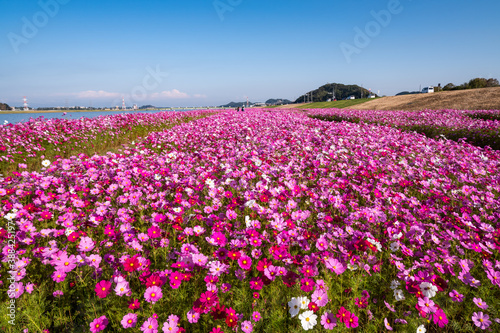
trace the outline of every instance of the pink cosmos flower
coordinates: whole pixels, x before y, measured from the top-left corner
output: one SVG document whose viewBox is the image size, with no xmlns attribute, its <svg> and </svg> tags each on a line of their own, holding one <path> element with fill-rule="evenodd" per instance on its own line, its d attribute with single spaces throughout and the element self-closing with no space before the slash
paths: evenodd
<svg viewBox="0 0 500 333">
<path fill-rule="evenodd" d="M 311 297 L 312 301 L 316 303 L 319 307 L 322 307 L 324 306 L 329 302 L 327 293 L 323 290 L 322 289 L 318 289 L 314 291 Z"/>
<path fill-rule="evenodd" d="M 142 324 L 141 329 L 144 333 L 158 333 L 158 320 L 154 319 L 155 318 L 150 317 Z"/>
<path fill-rule="evenodd" d="M 9 288 L 8 294 L 10 298 L 19 298 L 24 292 L 24 286 L 22 282 L 14 282 L 13 287 L 14 288 Z"/>
<path fill-rule="evenodd" d="M 489 307 L 487 303 L 485 302 L 480 298 L 473 298 L 473 302 L 480 308 L 483 309 L 487 309 Z"/>
<path fill-rule="evenodd" d="M 163 294 L 162 295 L 162 290 L 161 288 L 156 286 L 152 286 L 147 288 L 144 294 L 144 299 L 145 297 L 146 301 L 154 304 L 155 303 L 162 298 Z"/>
<path fill-rule="evenodd" d="M 166 333 L 177 333 L 179 330 L 179 328 L 176 323 L 169 321 L 167 322 L 165 322 L 162 328 L 163 332 Z"/>
<path fill-rule="evenodd" d="M 190 324 L 191 323 L 197 323 L 200 317 L 200 313 L 197 312 L 192 309 L 187 312 L 187 318 Z"/>
<path fill-rule="evenodd" d="M 453 301 L 458 302 L 462 302 L 464 299 L 464 295 L 463 295 L 459 293 L 455 290 L 453 290 L 453 291 L 449 293 L 449 295 L 452 299 Z"/>
<path fill-rule="evenodd" d="M 433 313 L 437 311 L 437 309 L 434 302 L 428 298 L 427 297 L 423 297 L 418 299 L 418 305 L 423 312 L 428 313 Z"/>
<path fill-rule="evenodd" d="M 474 312 L 472 318 L 473 323 L 478 327 L 483 330 L 487 328 L 491 325 L 491 320 L 490 322 L 489 317 L 487 314 L 483 314 L 483 312 L 477 312 L 479 313 Z"/>
<path fill-rule="evenodd" d="M 238 215 L 237 214 L 235 211 L 228 209 L 226 213 L 226 217 L 230 220 L 232 220 L 236 219 Z"/>
<path fill-rule="evenodd" d="M 325 329 L 332 330 L 337 324 L 336 325 L 337 320 L 333 314 L 334 313 L 329 312 L 325 312 L 322 316 L 321 319 L 321 323 Z"/>
<path fill-rule="evenodd" d="M 52 278 L 55 282 L 59 283 L 64 281 L 66 277 L 66 273 L 61 271 L 56 271 L 52 274 Z"/>
<path fill-rule="evenodd" d="M 249 333 L 253 332 L 253 325 L 250 321 L 246 320 L 248 321 L 243 321 L 241 325 L 241 328 L 244 333 Z"/>
<path fill-rule="evenodd" d="M 94 319 L 90 324 L 90 330 L 92 333 L 96 333 L 104 330 L 106 327 L 108 323 L 106 316 L 101 316 L 101 317 Z"/>
<path fill-rule="evenodd" d="M 258 311 L 254 311 L 252 315 L 252 319 L 256 322 L 259 322 L 261 320 L 261 316 L 259 312 Z"/>
<path fill-rule="evenodd" d="M 79 246 L 78 247 L 79 251 L 84 252 L 88 252 L 93 250 L 95 245 L 95 244 L 91 238 L 89 237 L 82 237 L 80 240 Z"/>
<path fill-rule="evenodd" d="M 334 258 L 329 257 L 325 262 L 325 266 L 333 272 L 334 272 L 338 275 L 342 274 L 346 269 L 346 268 L 341 262 Z"/>
<path fill-rule="evenodd" d="M 384 324 L 387 330 L 392 331 L 393 329 L 389 324 L 388 320 L 386 319 L 388 318 L 384 318 Z"/>
<path fill-rule="evenodd" d="M 130 292 L 129 283 L 126 281 L 122 281 L 118 283 L 117 284 L 114 290 L 117 296 L 123 296 Z"/>
<path fill-rule="evenodd" d="M 121 321 L 123 328 L 132 328 L 136 326 L 137 320 L 137 314 L 131 313 L 129 313 L 125 315 Z"/>
</svg>

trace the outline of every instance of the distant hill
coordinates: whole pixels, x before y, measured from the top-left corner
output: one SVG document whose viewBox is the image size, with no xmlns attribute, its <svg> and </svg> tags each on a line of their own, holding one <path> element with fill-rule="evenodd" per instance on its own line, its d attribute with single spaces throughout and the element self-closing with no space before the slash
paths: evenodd
<svg viewBox="0 0 500 333">
<path fill-rule="evenodd" d="M 0 110 L 11 110 L 11 108 L 8 104 L 2 103 L 0 103 Z"/>
<path fill-rule="evenodd" d="M 247 102 L 231 102 L 225 105 L 221 105 L 220 107 L 225 107 L 234 108 L 239 107 L 246 106 Z M 249 101 L 249 105 L 251 105 L 254 103 L 250 102 Z"/>
<path fill-rule="evenodd" d="M 331 84 L 327 84 L 320 87 L 312 92 L 313 102 L 325 102 L 332 97 L 332 91 L 335 90 L 335 97 L 338 101 L 346 98 L 352 95 L 357 99 L 362 98 L 366 98 L 370 94 L 369 90 L 363 88 L 357 85 L 346 85 L 338 83 L 333 83 Z M 306 93 L 297 99 L 294 103 L 301 103 L 308 102 L 309 100 Z"/>
<path fill-rule="evenodd" d="M 290 104 L 293 102 L 287 99 L 268 99 L 265 103 L 268 105 L 279 105 Z"/>
</svg>

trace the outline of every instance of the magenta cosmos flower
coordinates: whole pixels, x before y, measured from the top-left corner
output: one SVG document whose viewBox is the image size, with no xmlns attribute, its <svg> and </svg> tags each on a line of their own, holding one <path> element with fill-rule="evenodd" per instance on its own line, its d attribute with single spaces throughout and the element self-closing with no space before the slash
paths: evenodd
<svg viewBox="0 0 500 333">
<path fill-rule="evenodd" d="M 121 322 L 123 328 L 134 328 L 137 322 L 137 314 L 131 313 L 127 313 L 123 318 Z"/>
<path fill-rule="evenodd" d="M 241 268 L 245 270 L 250 270 L 251 268 L 252 262 L 251 258 L 245 255 L 246 256 L 242 256 L 238 259 L 238 263 Z"/>
<path fill-rule="evenodd" d="M 111 282 L 104 280 L 102 280 L 96 285 L 95 290 L 96 293 L 99 298 L 105 298 L 109 294 L 112 284 Z"/>
<path fill-rule="evenodd" d="M 151 286 L 153 287 L 148 287 L 145 292 L 144 297 L 145 298 L 147 302 L 153 303 L 153 304 L 162 298 L 163 295 L 162 292 L 161 288 L 160 288 L 156 286 Z"/>
<path fill-rule="evenodd" d="M 157 238 L 161 237 L 161 229 L 159 227 L 153 226 L 148 229 L 148 236 L 151 238 Z"/>
<path fill-rule="evenodd" d="M 96 333 L 104 330 L 106 327 L 108 323 L 106 316 L 101 316 L 101 317 L 94 319 L 90 324 L 90 330 L 92 333 Z"/>
<path fill-rule="evenodd" d="M 435 324 L 442 328 L 449 323 L 446 315 L 442 309 L 438 309 L 433 315 L 433 320 Z"/>
<path fill-rule="evenodd" d="M 348 317 L 347 315 L 345 321 L 345 325 L 349 328 L 355 328 L 359 326 L 358 317 L 353 313 L 349 313 Z"/>
</svg>

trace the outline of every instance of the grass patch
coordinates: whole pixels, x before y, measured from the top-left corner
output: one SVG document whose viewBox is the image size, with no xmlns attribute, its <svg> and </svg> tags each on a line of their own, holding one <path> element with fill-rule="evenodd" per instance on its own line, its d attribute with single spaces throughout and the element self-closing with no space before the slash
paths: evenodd
<svg viewBox="0 0 500 333">
<path fill-rule="evenodd" d="M 369 98 L 365 98 L 363 99 L 348 100 L 344 100 L 329 102 L 319 102 L 302 105 L 301 108 L 311 109 L 318 108 L 348 108 L 352 106 L 364 103 L 372 100 L 374 100 Z"/>
</svg>

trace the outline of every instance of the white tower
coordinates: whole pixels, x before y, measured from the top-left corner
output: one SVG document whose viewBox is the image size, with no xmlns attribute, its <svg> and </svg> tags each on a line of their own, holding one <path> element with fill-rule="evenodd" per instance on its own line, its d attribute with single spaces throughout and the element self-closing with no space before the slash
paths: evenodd
<svg viewBox="0 0 500 333">
<path fill-rule="evenodd" d="M 122 98 L 122 110 L 125 110 L 125 105 L 124 98 Z"/>
<path fill-rule="evenodd" d="M 24 107 L 24 111 L 28 111 L 29 110 L 27 100 L 27 99 L 24 95 L 23 99 Z"/>
</svg>

